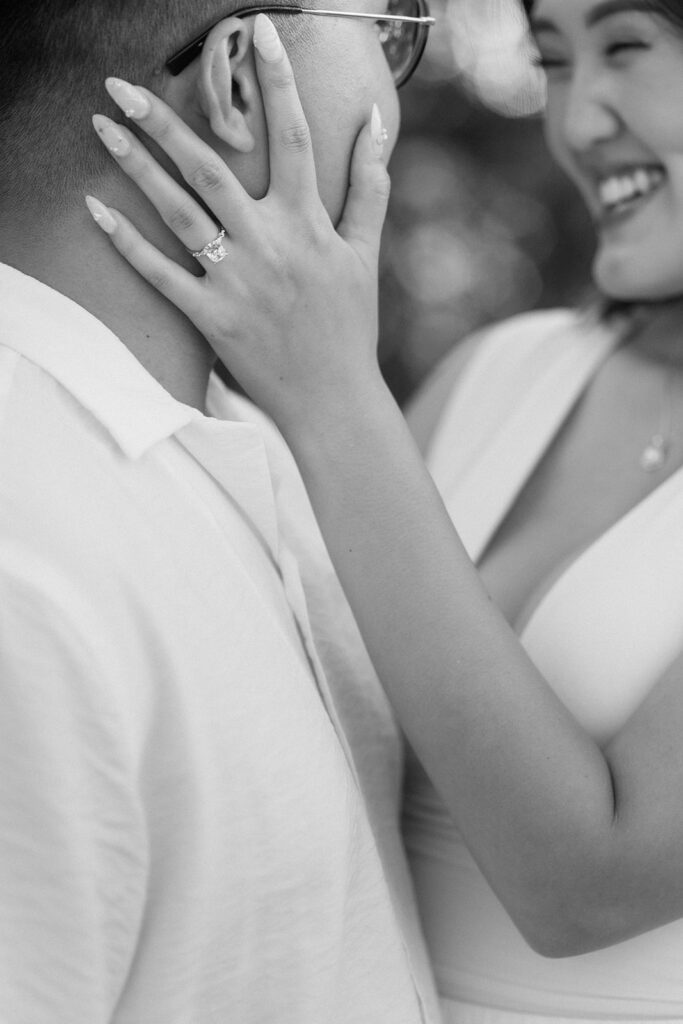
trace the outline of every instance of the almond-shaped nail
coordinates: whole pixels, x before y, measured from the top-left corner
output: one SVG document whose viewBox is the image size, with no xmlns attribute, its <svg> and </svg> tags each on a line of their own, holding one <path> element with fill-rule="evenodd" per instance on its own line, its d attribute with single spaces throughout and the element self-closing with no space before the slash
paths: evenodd
<svg viewBox="0 0 683 1024">
<path fill-rule="evenodd" d="M 265 14 L 259 13 L 255 19 L 254 30 L 254 44 L 261 57 L 265 62 L 274 63 L 281 57 L 283 50 L 282 44 L 274 24 Z"/>
<path fill-rule="evenodd" d="M 131 150 L 131 143 L 120 126 L 108 118 L 103 115 L 95 114 L 92 119 L 93 125 L 106 148 L 113 154 L 118 157 L 126 156 Z"/>
<path fill-rule="evenodd" d="M 383 126 L 381 115 L 377 103 L 373 104 L 371 116 L 371 134 L 376 153 L 380 158 L 383 154 L 384 146 L 388 138 L 388 132 Z"/>
<path fill-rule="evenodd" d="M 125 114 L 132 119 L 140 119 L 146 116 L 151 110 L 151 104 L 149 98 L 136 87 L 123 80 L 114 77 L 110 77 L 105 80 L 105 87 L 110 96 Z"/>
<path fill-rule="evenodd" d="M 94 220 L 103 231 L 108 234 L 112 234 L 115 230 L 117 225 L 115 220 L 108 208 L 100 201 L 92 196 L 88 195 L 85 199 L 86 204 Z"/>
</svg>

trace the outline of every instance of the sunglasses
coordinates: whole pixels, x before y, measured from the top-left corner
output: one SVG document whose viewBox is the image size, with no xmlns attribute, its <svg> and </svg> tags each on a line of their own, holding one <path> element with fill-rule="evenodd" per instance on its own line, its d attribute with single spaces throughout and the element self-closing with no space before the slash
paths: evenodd
<svg viewBox="0 0 683 1024">
<path fill-rule="evenodd" d="M 379 31 L 379 38 L 397 89 L 405 84 L 418 66 L 426 45 L 429 30 L 436 22 L 430 14 L 427 0 L 389 0 L 386 12 L 380 15 L 327 9 L 312 9 L 294 5 L 260 5 L 239 9 L 225 16 L 245 18 L 259 13 L 295 16 L 331 17 L 349 19 L 360 19 L 376 23 Z M 199 55 L 210 32 L 220 19 L 166 61 L 166 69 L 174 76 L 178 75 Z"/>
</svg>

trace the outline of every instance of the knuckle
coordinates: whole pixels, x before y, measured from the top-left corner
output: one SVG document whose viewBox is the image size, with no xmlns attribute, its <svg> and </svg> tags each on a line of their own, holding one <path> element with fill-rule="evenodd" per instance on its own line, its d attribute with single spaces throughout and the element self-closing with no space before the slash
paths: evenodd
<svg viewBox="0 0 683 1024">
<path fill-rule="evenodd" d="M 124 158 L 125 162 L 124 166 L 126 174 L 135 181 L 142 181 L 149 174 L 150 168 L 150 162 L 148 156 L 145 151 L 140 148 L 136 147 Z"/>
<path fill-rule="evenodd" d="M 304 221 L 304 229 L 310 244 L 319 252 L 327 255 L 331 248 L 331 238 L 334 234 L 329 217 L 323 216 L 313 216 Z"/>
<path fill-rule="evenodd" d="M 388 173 L 384 169 L 373 177 L 371 184 L 372 193 L 382 200 L 387 202 L 391 193 L 391 179 Z"/>
<path fill-rule="evenodd" d="M 299 152 L 305 151 L 309 149 L 311 145 L 311 140 L 310 131 L 305 121 L 299 121 L 282 130 L 280 135 L 283 146 L 287 149 Z"/>
<path fill-rule="evenodd" d="M 170 119 L 165 115 L 157 113 L 153 118 L 151 117 L 145 126 L 148 133 L 158 142 L 162 142 L 170 135 L 172 127 Z"/>
<path fill-rule="evenodd" d="M 281 65 L 278 69 L 271 72 L 268 83 L 271 87 L 277 90 L 287 91 L 291 88 L 294 82 L 294 77 L 291 68 L 283 65 Z"/>
<path fill-rule="evenodd" d="M 135 248 L 131 237 L 124 227 L 124 229 L 117 232 L 116 239 L 116 247 L 121 255 L 130 262 L 131 258 L 134 254 Z"/>
<path fill-rule="evenodd" d="M 165 293 L 169 291 L 169 279 L 167 274 L 160 268 L 153 267 L 148 269 L 146 276 L 147 280 L 150 285 L 161 293 Z"/>
<path fill-rule="evenodd" d="M 191 186 L 200 192 L 210 192 L 215 191 L 222 187 L 224 180 L 224 176 L 223 167 L 216 161 L 206 161 L 200 165 L 191 173 L 189 182 Z"/>
<path fill-rule="evenodd" d="M 194 227 L 196 220 L 194 212 L 188 204 L 184 203 L 171 211 L 168 216 L 167 221 L 169 227 L 175 231 L 187 231 Z"/>
</svg>

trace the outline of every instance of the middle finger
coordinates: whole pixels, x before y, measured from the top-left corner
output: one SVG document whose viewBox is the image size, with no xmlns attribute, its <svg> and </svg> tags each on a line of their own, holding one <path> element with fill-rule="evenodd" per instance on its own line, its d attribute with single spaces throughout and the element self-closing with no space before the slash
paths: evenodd
<svg viewBox="0 0 683 1024">
<path fill-rule="evenodd" d="M 316 172 L 310 131 L 299 96 L 291 63 L 273 23 L 264 13 L 258 13 L 254 27 L 254 42 L 257 55 L 257 72 L 262 93 L 268 129 L 271 176 L 271 188 L 281 192 L 293 200 L 307 199 L 312 195 L 317 195 Z"/>
</svg>

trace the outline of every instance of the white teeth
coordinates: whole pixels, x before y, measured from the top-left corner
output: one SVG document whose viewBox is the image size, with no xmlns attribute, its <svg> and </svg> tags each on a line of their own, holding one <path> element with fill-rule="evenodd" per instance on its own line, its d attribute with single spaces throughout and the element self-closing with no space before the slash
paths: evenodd
<svg viewBox="0 0 683 1024">
<path fill-rule="evenodd" d="M 664 177 L 663 171 L 658 168 L 642 167 L 628 173 L 616 174 L 602 180 L 599 184 L 599 196 L 604 207 L 609 209 L 649 194 L 660 184 Z"/>
<path fill-rule="evenodd" d="M 643 194 L 648 191 L 649 184 L 649 180 L 648 174 L 645 170 L 639 169 L 634 176 L 635 185 L 640 193 Z"/>
</svg>

